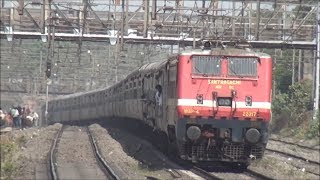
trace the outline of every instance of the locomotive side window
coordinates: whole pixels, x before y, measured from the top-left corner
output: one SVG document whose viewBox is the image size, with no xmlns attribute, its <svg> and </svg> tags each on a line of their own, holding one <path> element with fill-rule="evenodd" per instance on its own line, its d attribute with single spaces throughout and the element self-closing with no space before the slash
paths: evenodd
<svg viewBox="0 0 320 180">
<path fill-rule="evenodd" d="M 196 75 L 220 75 L 221 73 L 221 59 L 220 57 L 206 56 L 200 56 L 194 55 L 196 56 L 192 56 L 192 73 Z"/>
<path fill-rule="evenodd" d="M 228 75 L 235 76 L 257 76 L 257 64 L 258 60 L 257 58 L 253 58 L 233 57 L 229 57 L 228 60 Z"/>
</svg>

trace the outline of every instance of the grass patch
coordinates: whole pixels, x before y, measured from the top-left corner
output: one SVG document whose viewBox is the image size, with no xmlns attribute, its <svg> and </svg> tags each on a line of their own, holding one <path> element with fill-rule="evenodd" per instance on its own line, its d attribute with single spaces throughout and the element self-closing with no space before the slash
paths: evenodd
<svg viewBox="0 0 320 180">
<path fill-rule="evenodd" d="M 26 137 L 23 135 L 19 137 L 15 140 L 20 147 L 21 145 L 21 147 L 25 145 L 27 141 Z"/>
<path fill-rule="evenodd" d="M 19 146 L 15 143 L 9 138 L 1 137 L 0 144 L 1 163 L 1 174 L 0 178 L 3 179 L 11 179 L 12 175 L 13 175 L 17 168 L 15 164 L 13 159 L 13 155 L 17 152 Z"/>
</svg>

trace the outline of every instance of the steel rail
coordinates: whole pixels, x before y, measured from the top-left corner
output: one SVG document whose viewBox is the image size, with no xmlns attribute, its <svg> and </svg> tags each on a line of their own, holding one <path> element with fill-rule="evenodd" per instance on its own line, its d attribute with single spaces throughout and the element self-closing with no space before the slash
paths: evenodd
<svg viewBox="0 0 320 180">
<path fill-rule="evenodd" d="M 205 170 L 195 166 L 193 167 L 192 167 L 191 171 L 200 176 L 205 178 L 206 179 L 222 179 L 222 178 L 218 176 L 213 173 L 208 172 Z M 244 172 L 240 172 L 239 174 L 243 174 L 247 176 L 253 177 L 257 179 L 273 180 L 271 179 L 274 179 L 265 175 L 254 171 L 249 169 L 246 169 L 242 171 Z M 230 168 L 227 166 L 226 166 L 226 167 Z M 230 172 L 233 173 L 235 172 Z"/>
<path fill-rule="evenodd" d="M 49 156 L 49 167 L 50 171 L 51 179 L 56 180 L 57 180 L 57 173 L 55 165 L 56 165 L 56 155 L 55 155 L 57 151 L 56 150 L 57 144 L 59 143 L 62 133 L 64 129 L 64 126 L 62 126 L 58 132 L 57 132 L 55 137 L 52 143 L 52 145 L 50 149 Z"/>
<path fill-rule="evenodd" d="M 202 169 L 196 166 L 194 166 L 189 170 L 192 172 L 204 178 L 205 179 L 210 180 L 208 179 L 218 180 L 222 180 L 222 178 L 213 174 Z"/>
<path fill-rule="evenodd" d="M 107 173 L 106 176 L 112 176 L 110 177 L 116 180 L 120 180 L 120 178 L 118 176 L 112 169 L 104 159 L 101 154 L 99 149 L 96 143 L 96 141 L 93 137 L 91 132 L 88 127 L 86 127 L 87 133 L 88 135 L 90 140 L 90 144 L 91 144 L 94 151 L 94 153 L 99 165 L 103 171 L 104 173 L 106 169 Z"/>
<path fill-rule="evenodd" d="M 249 169 L 247 169 L 243 172 L 249 173 L 247 174 L 252 175 L 258 178 L 259 180 L 259 178 L 267 180 L 273 180 L 273 178 L 267 176 L 254 171 Z"/>
<path fill-rule="evenodd" d="M 320 165 L 320 164 L 319 162 L 304 158 L 305 157 L 301 157 L 293 154 L 280 151 L 267 148 L 265 149 L 268 150 L 268 151 L 277 153 L 287 156 L 295 158 L 308 162 L 318 165 Z"/>
</svg>

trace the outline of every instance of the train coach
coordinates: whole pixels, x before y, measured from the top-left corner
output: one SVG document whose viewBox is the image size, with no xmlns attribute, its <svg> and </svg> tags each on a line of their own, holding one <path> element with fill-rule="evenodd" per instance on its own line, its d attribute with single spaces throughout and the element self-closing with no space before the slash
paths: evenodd
<svg viewBox="0 0 320 180">
<path fill-rule="evenodd" d="M 139 120 L 153 128 L 164 137 L 169 149 L 183 159 L 198 162 L 222 161 L 239 163 L 246 167 L 251 160 L 262 158 L 268 139 L 268 128 L 271 115 L 272 62 L 271 57 L 265 53 L 255 52 L 248 49 L 226 48 L 207 48 L 184 51 L 177 55 L 157 62 L 146 64 L 135 70 L 123 80 L 108 88 L 65 96 L 51 100 L 48 105 L 48 118 L 50 123 L 77 120 L 84 121 L 109 117 L 118 117 Z"/>
</svg>

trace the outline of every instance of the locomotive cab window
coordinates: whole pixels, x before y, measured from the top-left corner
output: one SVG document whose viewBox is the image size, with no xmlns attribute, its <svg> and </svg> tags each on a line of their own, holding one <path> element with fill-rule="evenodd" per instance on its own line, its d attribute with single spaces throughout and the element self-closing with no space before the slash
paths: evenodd
<svg viewBox="0 0 320 180">
<path fill-rule="evenodd" d="M 194 75 L 211 76 L 216 76 L 221 74 L 221 59 L 220 57 L 208 56 L 202 56 L 196 55 L 191 57 L 192 61 L 192 72 Z"/>
<path fill-rule="evenodd" d="M 256 77 L 257 75 L 257 70 L 258 58 L 252 57 L 229 57 L 228 60 L 228 75 L 231 76 L 241 76 Z"/>
</svg>

